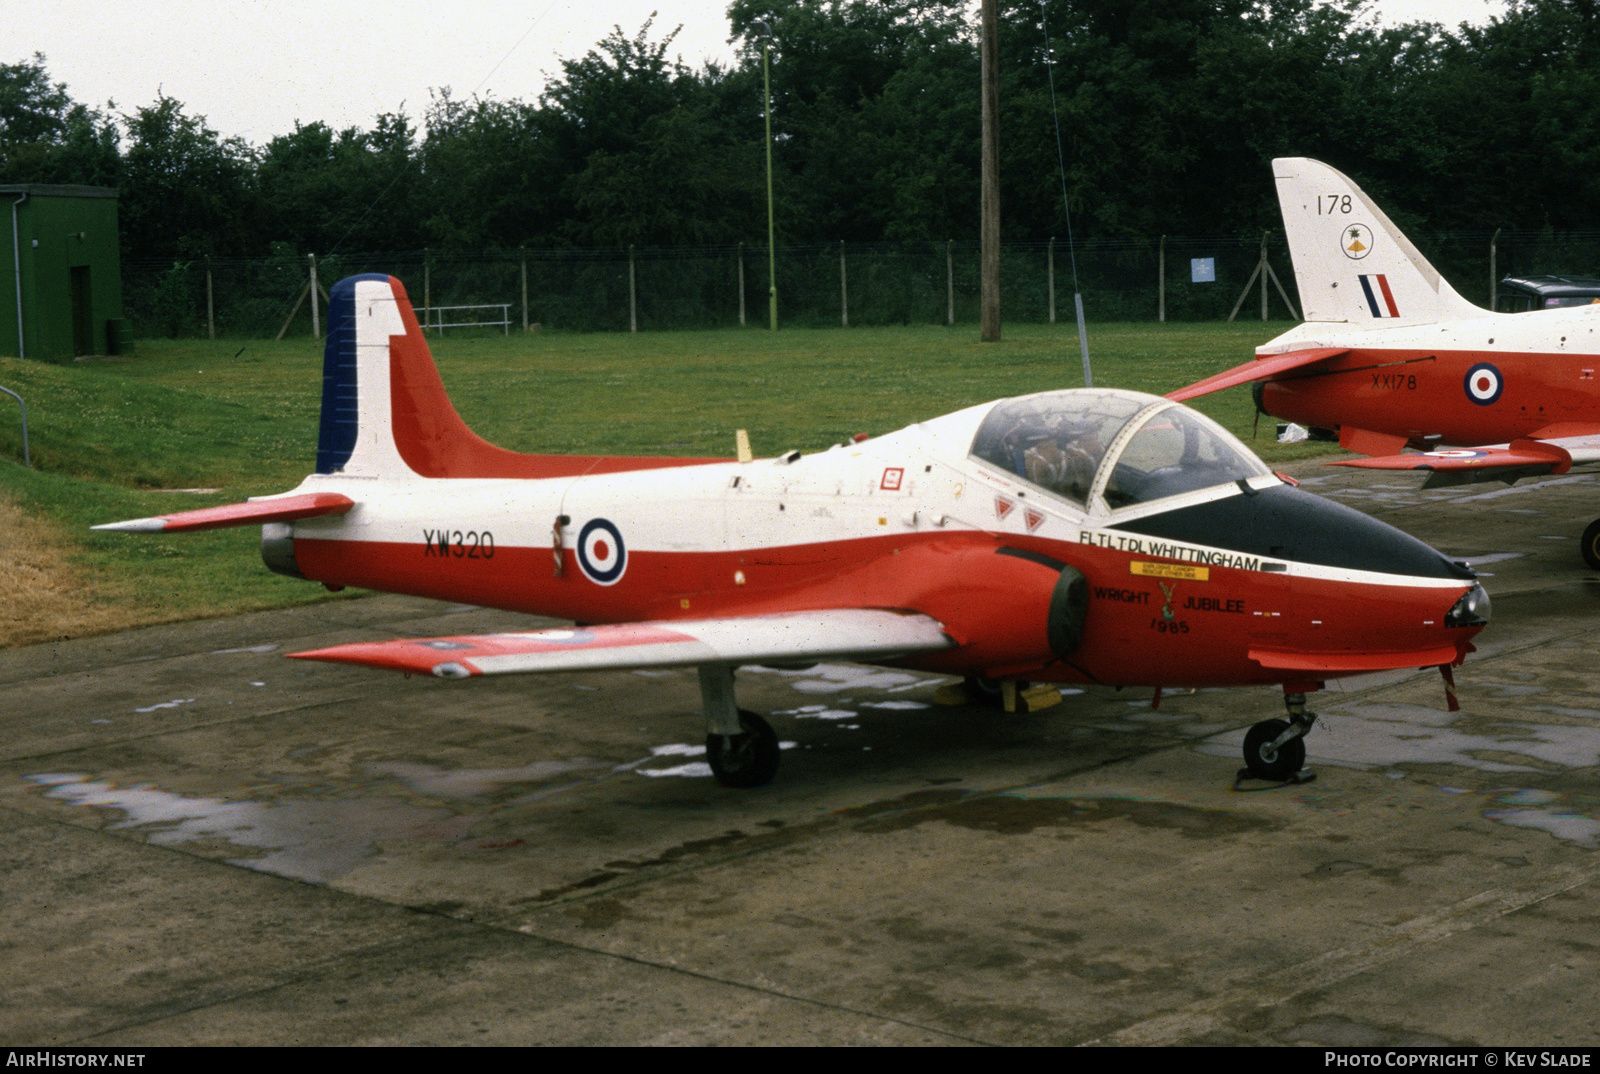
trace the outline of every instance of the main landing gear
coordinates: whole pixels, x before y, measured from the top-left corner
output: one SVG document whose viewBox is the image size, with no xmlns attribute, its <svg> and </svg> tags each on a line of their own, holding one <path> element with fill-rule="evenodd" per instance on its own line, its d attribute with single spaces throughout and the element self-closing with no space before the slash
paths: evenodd
<svg viewBox="0 0 1600 1074">
<path fill-rule="evenodd" d="M 1585 562 L 1591 569 L 1600 570 L 1600 519 L 1596 519 L 1588 525 L 1581 538 L 1580 551 Z"/>
<path fill-rule="evenodd" d="M 706 744 L 707 761 L 716 779 L 726 787 L 751 788 L 764 785 L 773 779 L 778 769 L 781 749 L 775 731 L 762 717 L 750 711 L 738 709 L 734 701 L 733 670 L 731 664 L 700 665 L 698 671 L 708 728 Z"/>
<path fill-rule="evenodd" d="M 1009 713 L 1023 713 L 1036 712 L 1060 703 L 1063 698 L 1058 688 L 1048 684 L 1032 685 L 1024 680 L 1000 680 L 968 675 L 960 684 L 947 684 L 938 688 L 933 695 L 934 704 L 946 706 L 972 706 L 1001 709 Z"/>
<path fill-rule="evenodd" d="M 1239 772 L 1238 779 L 1252 778 L 1275 783 L 1294 782 L 1308 782 L 1315 775 L 1304 769 L 1305 751 L 1304 738 L 1316 720 L 1316 714 L 1306 710 L 1304 693 L 1289 693 L 1284 695 L 1288 718 L 1261 721 L 1250 728 L 1245 737 L 1243 752 L 1246 767 Z"/>
</svg>

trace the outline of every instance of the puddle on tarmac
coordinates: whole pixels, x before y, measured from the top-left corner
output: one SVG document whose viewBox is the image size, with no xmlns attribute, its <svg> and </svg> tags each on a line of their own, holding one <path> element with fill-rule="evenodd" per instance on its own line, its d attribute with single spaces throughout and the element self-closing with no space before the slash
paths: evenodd
<svg viewBox="0 0 1600 1074">
<path fill-rule="evenodd" d="M 667 777 L 700 778 L 711 777 L 713 773 L 708 763 L 697 761 L 659 769 L 648 769 L 636 766 L 657 757 L 681 756 L 686 757 L 697 757 L 706 755 L 706 746 L 683 743 L 674 743 L 651 748 L 651 756 L 624 768 L 631 767 L 636 774 L 652 778 Z M 798 743 L 793 741 L 779 741 L 779 750 L 789 750 L 797 747 Z"/>
<path fill-rule="evenodd" d="M 1600 848 L 1600 820 L 1577 814 L 1561 813 L 1535 809 L 1516 810 L 1490 810 L 1483 813 L 1486 818 L 1515 827 L 1527 828 L 1546 831 L 1557 839 L 1590 849 Z"/>
<path fill-rule="evenodd" d="M 852 710 L 840 709 L 834 709 L 824 705 L 807 705 L 795 709 L 774 711 L 773 715 L 787 715 L 799 719 L 817 719 L 833 721 L 857 717 L 858 713 Z"/>
<path fill-rule="evenodd" d="M 490 794 L 506 784 L 545 781 L 568 773 L 612 767 L 602 762 L 580 758 L 570 761 L 552 761 L 538 762 L 518 768 L 449 770 L 426 764 L 391 762 L 369 765 L 366 770 L 375 775 L 386 775 L 398 778 L 414 791 L 431 796 L 453 798 L 473 798 Z"/>
<path fill-rule="evenodd" d="M 1398 764 L 1452 764 L 1489 772 L 1542 771 L 1550 767 L 1575 768 L 1600 765 L 1600 727 L 1504 723 L 1499 732 L 1479 734 L 1462 731 L 1452 726 L 1466 715 L 1423 706 L 1389 703 L 1372 703 L 1339 708 L 1323 713 L 1306 742 L 1308 762 L 1364 769 L 1382 768 Z M 1206 740 L 1194 747 L 1203 753 L 1237 759 L 1246 729 L 1241 728 Z M 1530 763 L 1522 764 L 1504 758 L 1526 757 Z"/>
<path fill-rule="evenodd" d="M 195 702 L 196 698 L 190 698 L 186 699 L 175 699 L 164 702 L 153 704 L 147 707 L 137 708 L 133 711 L 140 714 L 145 714 L 164 709 L 174 708 L 186 704 Z"/>
<path fill-rule="evenodd" d="M 856 689 L 875 689 L 895 692 L 937 684 L 942 678 L 922 676 L 904 672 L 869 668 L 861 666 L 823 663 L 802 671 L 761 667 L 746 667 L 742 671 L 784 675 L 792 678 L 791 686 L 801 693 L 833 693 Z"/>
<path fill-rule="evenodd" d="M 971 829 L 1002 834 L 1025 834 L 1041 827 L 1065 827 L 1124 819 L 1141 827 L 1173 830 L 1188 838 L 1207 838 L 1278 828 L 1280 821 L 1225 810 L 1205 808 L 1167 801 L 1114 797 L 1067 797 L 1022 793 L 973 796 L 962 790 L 929 790 L 842 811 L 846 817 L 867 817 L 854 827 L 863 832 L 884 832 L 902 830 L 935 820 Z"/>
<path fill-rule="evenodd" d="M 1600 849 L 1600 820 L 1577 813 L 1554 808 L 1526 808 L 1552 805 L 1562 800 L 1565 795 L 1539 788 L 1501 788 L 1491 793 L 1494 805 L 1525 807 L 1510 809 L 1485 809 L 1482 814 L 1485 818 L 1515 827 L 1545 831 L 1556 839 L 1589 849 Z"/>
<path fill-rule="evenodd" d="M 274 803 L 186 797 L 144 783 L 125 788 L 78 773 L 45 773 L 22 778 L 47 789 L 44 796 L 76 805 L 120 810 L 126 816 L 108 828 L 135 830 L 151 844 L 170 846 L 215 839 L 263 853 L 224 859 L 235 865 L 317 883 L 334 881 L 376 854 L 375 843 L 393 839 L 454 841 L 463 837 L 476 818 L 456 815 L 444 809 L 424 809 L 385 799 L 335 800 L 302 800 Z"/>
</svg>

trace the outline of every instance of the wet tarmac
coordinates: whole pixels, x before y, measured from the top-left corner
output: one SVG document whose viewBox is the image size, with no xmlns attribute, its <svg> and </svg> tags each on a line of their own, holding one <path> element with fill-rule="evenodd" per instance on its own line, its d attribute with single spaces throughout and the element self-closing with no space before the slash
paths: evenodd
<svg viewBox="0 0 1600 1074">
<path fill-rule="evenodd" d="M 280 659 L 285 652 L 358 640 L 526 627 L 527 617 L 387 596 L 0 652 L 0 828 L 7 1002 L 0 1006 L 0 1041 L 9 1044 L 933 1044 L 1594 1044 L 1600 1041 L 1600 702 L 1595 665 L 1600 579 L 1578 561 L 1576 536 L 1600 510 L 1600 481 L 1591 475 L 1423 493 L 1406 479 L 1297 466 L 1308 487 L 1379 516 L 1480 567 L 1495 615 L 1458 679 L 1462 711 L 1447 713 L 1438 673 L 1399 672 L 1347 681 L 1312 699 L 1321 718 L 1307 745 L 1315 783 L 1248 794 L 1232 789 L 1244 729 L 1282 711 L 1273 689 L 1166 694 L 1090 688 L 1031 716 L 932 706 L 937 677 L 844 665 L 739 674 L 740 704 L 770 714 L 786 749 L 777 782 L 754 792 L 723 789 L 708 775 L 693 671 L 576 674 L 446 683 Z"/>
</svg>

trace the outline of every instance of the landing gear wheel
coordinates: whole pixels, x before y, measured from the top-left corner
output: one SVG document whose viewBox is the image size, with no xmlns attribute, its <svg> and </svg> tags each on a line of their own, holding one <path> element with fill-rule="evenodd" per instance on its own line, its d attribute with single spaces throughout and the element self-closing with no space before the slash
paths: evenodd
<svg viewBox="0 0 1600 1074">
<path fill-rule="evenodd" d="M 1004 705 L 1002 680 L 976 676 L 967 676 L 963 682 L 972 703 L 980 707 L 1001 709 Z M 1026 688 L 1027 683 L 1018 683 L 1018 689 Z"/>
<path fill-rule="evenodd" d="M 1245 737 L 1243 750 L 1245 763 L 1250 775 L 1257 779 L 1274 782 L 1287 781 L 1304 767 L 1305 747 L 1303 738 L 1296 737 L 1274 750 L 1271 745 L 1290 725 L 1288 721 L 1273 719 L 1259 722 L 1250 728 Z"/>
<path fill-rule="evenodd" d="M 733 736 L 710 733 L 706 739 L 707 761 L 716 779 L 725 786 L 739 788 L 754 788 L 770 782 L 779 768 L 780 746 L 775 732 L 768 722 L 753 712 L 740 710 L 740 723 L 744 733 Z"/>
<path fill-rule="evenodd" d="M 1581 538 L 1580 549 L 1581 555 L 1588 566 L 1593 569 L 1600 570 L 1600 519 L 1595 519 L 1585 530 Z"/>
</svg>

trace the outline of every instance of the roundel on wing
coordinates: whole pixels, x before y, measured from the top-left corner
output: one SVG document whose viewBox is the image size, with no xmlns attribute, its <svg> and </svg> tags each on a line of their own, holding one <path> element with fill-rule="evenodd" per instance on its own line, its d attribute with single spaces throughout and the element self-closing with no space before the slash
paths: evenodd
<svg viewBox="0 0 1600 1074">
<path fill-rule="evenodd" d="M 627 554 L 621 534 L 615 524 L 603 518 L 595 518 L 586 523 L 580 531 L 577 542 L 577 557 L 583 573 L 591 580 L 600 585 L 610 585 L 615 583 L 625 574 Z"/>
<path fill-rule="evenodd" d="M 1489 363 L 1477 363 L 1468 370 L 1464 380 L 1464 389 L 1469 399 L 1476 404 L 1485 406 L 1495 403 L 1501 396 L 1504 385 L 1503 378 L 1497 367 Z"/>
</svg>

